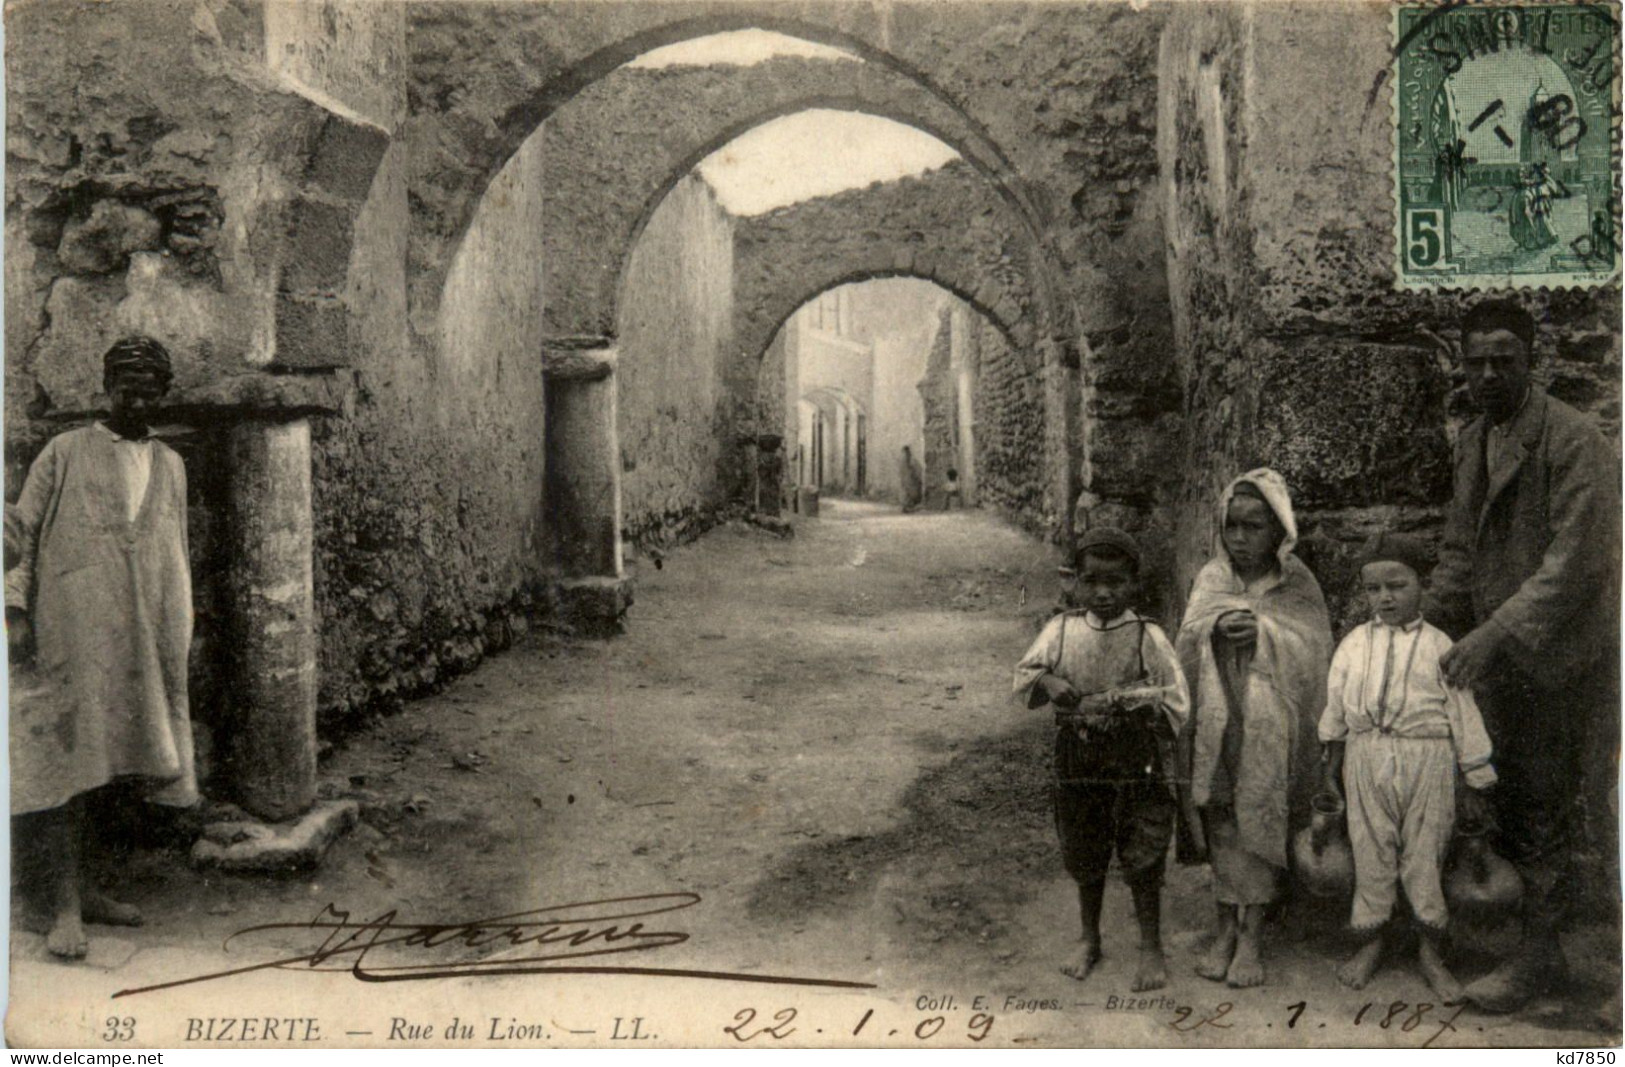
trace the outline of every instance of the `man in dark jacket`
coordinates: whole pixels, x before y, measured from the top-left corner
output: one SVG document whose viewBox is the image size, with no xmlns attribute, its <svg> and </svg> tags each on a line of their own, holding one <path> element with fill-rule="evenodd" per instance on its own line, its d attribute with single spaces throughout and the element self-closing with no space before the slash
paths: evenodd
<svg viewBox="0 0 1625 1067">
<path fill-rule="evenodd" d="M 1502 849 L 1524 878 L 1523 937 L 1502 965 L 1466 988 L 1468 999 L 1485 1011 L 1510 1011 L 1563 982 L 1568 969 L 1557 937 L 1573 842 L 1571 825 L 1587 742 L 1602 739 L 1614 753 L 1613 712 L 1617 708 L 1619 521 L 1618 464 L 1607 442 L 1579 413 L 1531 384 L 1534 320 L 1517 302 L 1488 300 L 1467 311 L 1462 322 L 1463 362 L 1470 392 L 1484 414 L 1464 429 L 1457 446 L 1453 500 L 1432 590 L 1442 617 L 1461 638 L 1442 661 L 1450 682 L 1475 690 L 1493 743 L 1500 782 L 1492 792 Z"/>
</svg>

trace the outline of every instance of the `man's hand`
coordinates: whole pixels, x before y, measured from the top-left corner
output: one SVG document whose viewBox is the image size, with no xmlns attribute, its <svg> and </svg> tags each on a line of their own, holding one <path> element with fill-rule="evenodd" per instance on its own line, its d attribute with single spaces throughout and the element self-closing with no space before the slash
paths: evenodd
<svg viewBox="0 0 1625 1067">
<path fill-rule="evenodd" d="M 10 657 L 14 664 L 25 664 L 32 660 L 34 652 L 34 639 L 30 617 L 25 611 L 15 608 L 6 608 L 6 624 Z"/>
<path fill-rule="evenodd" d="M 1249 610 L 1242 609 L 1226 613 L 1217 620 L 1216 627 L 1221 636 L 1232 643 L 1240 645 L 1250 645 L 1256 643 L 1258 628 L 1256 616 Z"/>
<path fill-rule="evenodd" d="M 1081 694 L 1066 680 L 1052 673 L 1047 673 L 1040 677 L 1037 686 L 1050 703 L 1061 709 L 1075 709 L 1081 700 Z"/>
<path fill-rule="evenodd" d="M 1459 824 L 1482 826 L 1491 820 L 1489 799 L 1486 790 L 1469 788 L 1462 791 L 1461 803 L 1458 818 Z"/>
<path fill-rule="evenodd" d="M 1444 654 L 1440 662 L 1450 685 L 1459 689 L 1471 689 L 1486 678 L 1493 662 L 1507 638 L 1504 632 L 1494 622 L 1486 622 L 1469 633 Z"/>
</svg>

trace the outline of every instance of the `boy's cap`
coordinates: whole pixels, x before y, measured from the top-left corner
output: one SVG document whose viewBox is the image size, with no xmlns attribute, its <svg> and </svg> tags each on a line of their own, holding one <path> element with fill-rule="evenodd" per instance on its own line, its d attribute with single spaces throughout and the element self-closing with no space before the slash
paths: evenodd
<svg viewBox="0 0 1625 1067">
<path fill-rule="evenodd" d="M 1119 528 L 1111 526 L 1098 526 L 1083 531 L 1076 539 L 1073 557 L 1074 566 L 1081 570 L 1083 558 L 1088 549 L 1100 547 L 1109 547 L 1118 551 L 1129 557 L 1138 569 L 1142 561 L 1141 551 L 1135 540 L 1127 533 Z"/>
<path fill-rule="evenodd" d="M 1409 567 L 1420 577 L 1426 577 L 1433 567 L 1426 547 L 1419 539 L 1406 535 L 1382 530 L 1365 543 L 1358 558 L 1361 568 L 1368 564 L 1380 562 L 1399 562 Z"/>
<path fill-rule="evenodd" d="M 124 338 L 116 343 L 104 354 L 104 378 L 109 379 L 123 373 L 149 373 L 158 376 L 166 385 L 172 378 L 170 355 L 162 344 L 149 337 L 137 335 Z"/>
</svg>

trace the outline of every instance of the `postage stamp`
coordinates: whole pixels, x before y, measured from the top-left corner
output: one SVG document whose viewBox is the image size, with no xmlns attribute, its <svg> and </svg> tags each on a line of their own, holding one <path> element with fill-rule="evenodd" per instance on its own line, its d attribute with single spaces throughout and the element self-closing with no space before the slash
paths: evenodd
<svg viewBox="0 0 1625 1067">
<path fill-rule="evenodd" d="M 1397 286 L 1408 289 L 1445 288 L 1495 289 L 1602 285 L 1618 278 L 1620 261 L 1619 7 L 1599 4 L 1446 5 L 1405 5 L 1395 9 L 1395 254 Z"/>
</svg>

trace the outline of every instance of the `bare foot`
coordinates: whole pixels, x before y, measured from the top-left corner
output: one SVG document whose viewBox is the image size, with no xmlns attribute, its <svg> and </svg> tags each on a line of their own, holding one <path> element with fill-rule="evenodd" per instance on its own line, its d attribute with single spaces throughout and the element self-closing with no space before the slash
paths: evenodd
<svg viewBox="0 0 1625 1067">
<path fill-rule="evenodd" d="M 1132 987 L 1135 992 L 1141 992 L 1163 988 L 1167 982 L 1167 974 L 1165 960 L 1161 948 L 1142 948 Z"/>
<path fill-rule="evenodd" d="M 64 959 L 82 959 L 88 954 L 88 940 L 80 919 L 76 914 L 69 913 L 58 916 L 46 937 L 47 947 L 51 954 Z"/>
<path fill-rule="evenodd" d="M 1356 990 L 1364 988 L 1376 970 L 1382 952 L 1383 942 L 1379 937 L 1365 943 L 1341 965 L 1336 970 L 1337 979 L 1344 985 Z"/>
<path fill-rule="evenodd" d="M 82 899 L 81 913 L 85 922 L 106 925 L 135 927 L 143 925 L 144 919 L 139 909 L 132 905 L 118 901 L 97 890 L 87 890 Z"/>
<path fill-rule="evenodd" d="M 1242 935 L 1237 941 L 1236 949 L 1225 976 L 1226 985 L 1236 988 L 1248 988 L 1262 985 L 1265 981 L 1265 972 L 1261 959 L 1260 947 L 1254 939 Z"/>
<path fill-rule="evenodd" d="M 1233 925 L 1225 924 L 1215 936 L 1212 944 L 1199 960 L 1195 968 L 1197 975 L 1215 981 L 1224 981 L 1234 955 L 1237 941 L 1237 934 Z"/>
<path fill-rule="evenodd" d="M 1419 945 L 1419 969 L 1437 997 L 1444 1003 L 1456 1003 L 1462 1001 L 1464 997 L 1463 988 L 1445 966 L 1436 945 L 1424 936 Z"/>
<path fill-rule="evenodd" d="M 1102 958 L 1102 954 L 1097 944 L 1085 941 L 1081 947 L 1074 961 L 1061 967 L 1061 973 L 1067 976 L 1081 981 L 1087 979 L 1092 971 Z"/>
</svg>

